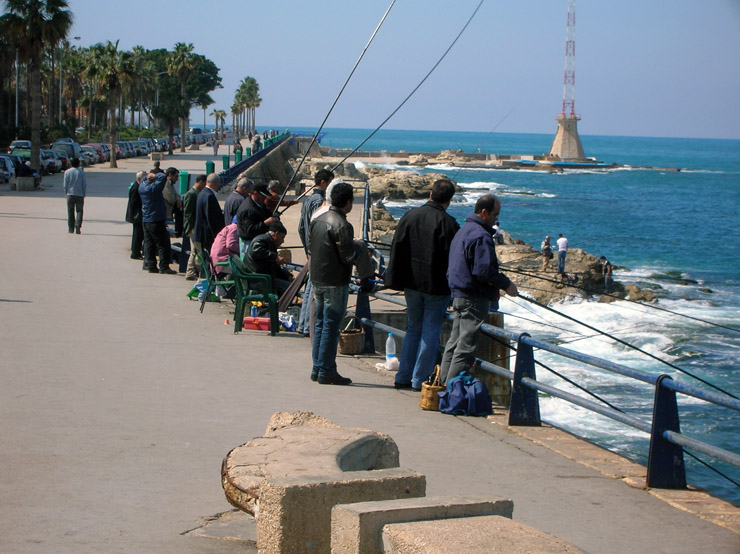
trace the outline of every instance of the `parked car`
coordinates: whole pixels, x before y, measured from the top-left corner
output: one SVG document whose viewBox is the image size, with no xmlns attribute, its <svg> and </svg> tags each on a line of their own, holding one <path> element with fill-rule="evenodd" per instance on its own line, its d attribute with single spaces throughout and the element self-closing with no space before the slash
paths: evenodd
<svg viewBox="0 0 740 554">
<path fill-rule="evenodd" d="M 23 161 L 20 157 L 15 154 L 7 154 L 3 156 L 10 159 L 11 159 L 14 165 L 14 170 L 16 174 L 17 174 L 21 164 L 23 163 Z"/>
<path fill-rule="evenodd" d="M 13 166 L 13 163 L 10 159 L 0 155 L 0 175 L 2 178 L 2 183 L 4 184 L 9 182 L 15 175 L 15 170 Z"/>
<path fill-rule="evenodd" d="M 47 160 L 47 165 L 49 173 L 57 173 L 62 171 L 62 163 L 61 161 L 53 150 L 41 149 L 41 158 Z"/>
<path fill-rule="evenodd" d="M 81 155 L 86 155 L 90 161 L 90 165 L 98 163 L 101 161 L 100 155 L 95 147 L 91 145 L 81 145 Z"/>
<path fill-rule="evenodd" d="M 67 154 L 68 161 L 75 157 L 79 158 L 80 152 L 80 147 L 78 143 L 71 139 L 65 138 L 61 138 L 63 139 L 58 139 L 51 145 L 50 149 L 55 150 L 64 150 Z"/>
<path fill-rule="evenodd" d="M 48 158 L 43 155 L 43 151 L 40 151 L 39 156 L 39 166 L 41 175 L 46 175 L 50 173 L 50 168 L 49 166 L 50 162 Z M 15 147 L 12 155 L 17 155 L 21 159 L 22 163 L 30 161 L 31 155 L 31 149 Z"/>
<path fill-rule="evenodd" d="M 32 144 L 30 140 L 13 140 L 9 146 L 7 152 L 11 154 L 14 148 L 19 148 L 30 149 L 32 148 Z"/>
<path fill-rule="evenodd" d="M 98 162 L 102 162 L 107 161 L 106 152 L 102 144 L 96 143 L 88 143 L 81 146 L 81 150 L 91 149 L 95 152 L 98 158 Z"/>
<path fill-rule="evenodd" d="M 60 160 L 62 164 L 62 172 L 70 167 L 71 167 L 71 161 L 65 150 L 56 148 L 51 149 L 56 153 L 57 156 Z M 82 158 L 77 158 L 80 159 Z"/>
</svg>

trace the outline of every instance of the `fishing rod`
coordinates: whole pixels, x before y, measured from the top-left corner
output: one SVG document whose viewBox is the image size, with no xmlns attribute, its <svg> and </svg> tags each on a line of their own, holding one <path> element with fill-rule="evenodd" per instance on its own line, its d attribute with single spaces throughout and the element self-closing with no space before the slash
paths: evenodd
<svg viewBox="0 0 740 554">
<path fill-rule="evenodd" d="M 450 45 L 434 65 L 419 83 L 408 95 L 394 111 L 354 149 L 338 163 L 332 169 L 332 171 L 337 169 L 341 165 L 358 150 L 384 126 L 401 108 L 422 85 L 447 55 L 452 48 L 469 25 L 479 10 L 485 0 L 481 0 L 466 23 Z"/>
<path fill-rule="evenodd" d="M 644 307 L 664 312 L 709 325 L 738 333 L 740 333 L 740 329 L 707 320 L 693 316 L 688 315 L 651 304 L 647 304 L 627 298 L 623 299 L 611 293 L 604 293 L 604 295 L 618 300 L 622 300 Z M 500 264 L 506 271 L 538 279 L 547 282 L 558 284 L 562 282 L 552 279 L 536 274 L 516 269 L 508 265 L 510 262 Z M 573 284 L 569 285 L 570 287 L 589 292 L 585 287 Z"/>
<path fill-rule="evenodd" d="M 584 326 L 609 338 L 629 348 L 637 351 L 680 372 L 685 374 L 724 394 L 738 400 L 738 397 L 726 391 L 706 380 L 690 372 L 656 356 L 615 336 L 556 310 L 529 297 L 522 295 L 518 296 L 522 299 L 574 322 Z"/>
<path fill-rule="evenodd" d="M 280 199 L 282 201 L 285 195 L 293 183 L 295 178 L 298 173 L 316 140 L 337 103 L 362 59 L 396 1 L 392 0 L 380 21 L 372 34 L 339 92 L 326 115 L 319 128 L 312 138 L 312 140 L 289 181 Z M 277 206 L 272 215 L 280 215 Z"/>
</svg>

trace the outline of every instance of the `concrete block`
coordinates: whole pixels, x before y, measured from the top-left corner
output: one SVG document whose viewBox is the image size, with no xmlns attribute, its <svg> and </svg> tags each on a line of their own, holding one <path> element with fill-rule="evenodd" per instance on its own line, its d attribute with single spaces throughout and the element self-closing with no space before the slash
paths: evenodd
<svg viewBox="0 0 740 554">
<path fill-rule="evenodd" d="M 35 190 L 35 182 L 33 177 L 16 177 L 16 184 L 15 191 L 30 191 Z"/>
<path fill-rule="evenodd" d="M 345 472 L 318 476 L 282 477 L 267 479 L 261 484 L 259 492 L 259 515 L 257 519 L 257 544 L 260 554 L 270 554 L 300 552 L 329 553 L 331 546 L 331 511 L 334 506 L 358 501 L 389 500 L 425 496 L 426 480 L 425 475 L 401 468 Z"/>
<path fill-rule="evenodd" d="M 385 524 L 488 515 L 495 515 L 511 518 L 513 511 L 513 501 L 508 499 L 493 500 L 483 497 L 469 496 L 457 497 L 430 497 L 355 503 L 335 506 L 332 511 L 331 534 L 331 554 L 379 553 L 383 552 L 382 539 L 382 529 Z"/>
<path fill-rule="evenodd" d="M 482 516 L 476 517 L 417 522 L 388 524 L 383 527 L 383 552 L 389 554 L 494 554 L 498 553 L 519 554 L 582 553 L 583 551 L 553 536 L 505 517 L 497 516 Z"/>
</svg>

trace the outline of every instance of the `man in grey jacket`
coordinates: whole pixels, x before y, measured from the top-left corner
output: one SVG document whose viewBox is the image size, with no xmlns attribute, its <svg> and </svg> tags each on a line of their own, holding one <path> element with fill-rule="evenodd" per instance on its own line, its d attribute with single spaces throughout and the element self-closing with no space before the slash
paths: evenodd
<svg viewBox="0 0 740 554">
<path fill-rule="evenodd" d="M 81 228 L 83 216 L 83 212 L 84 198 L 86 194 L 86 180 L 84 171 L 80 166 L 80 160 L 76 157 L 71 160 L 71 167 L 65 171 L 63 182 L 64 189 L 67 199 L 68 225 L 68 232 L 71 233 L 81 234 Z"/>
<path fill-rule="evenodd" d="M 339 337 L 339 328 L 345 315 L 353 264 L 359 255 L 353 243 L 354 230 L 346 215 L 352 210 L 353 196 L 352 186 L 346 183 L 338 183 L 332 188 L 329 210 L 316 218 L 309 225 L 309 251 L 316 321 L 314 330 L 312 356 L 313 360 L 311 379 L 322 384 L 349 385 L 351 380 L 340 375 L 337 370 L 336 355 Z"/>
</svg>

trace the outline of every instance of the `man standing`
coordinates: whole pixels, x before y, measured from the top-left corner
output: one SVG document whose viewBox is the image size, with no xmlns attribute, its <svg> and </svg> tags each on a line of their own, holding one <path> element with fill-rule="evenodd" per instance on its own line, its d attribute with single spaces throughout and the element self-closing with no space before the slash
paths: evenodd
<svg viewBox="0 0 740 554">
<path fill-rule="evenodd" d="M 272 216 L 272 214 L 265 205 L 265 200 L 269 195 L 267 191 L 267 185 L 263 183 L 257 183 L 253 188 L 251 195 L 242 202 L 237 212 L 237 224 L 239 232 L 240 244 L 240 251 L 243 257 L 248 247 L 249 243 L 253 239 L 258 235 L 263 234 L 268 231 L 270 225 L 275 222 L 279 221 L 279 218 Z"/>
<path fill-rule="evenodd" d="M 278 255 L 277 249 L 283 244 L 288 230 L 278 221 L 271 224 L 267 233 L 259 235 L 252 240 L 244 258 L 244 263 L 249 272 L 271 275 L 274 290 L 279 297 L 286 291 L 293 279 L 293 275 L 287 270 L 282 267 L 286 262 L 284 258 Z"/>
<path fill-rule="evenodd" d="M 316 218 L 309 225 L 309 253 L 316 321 L 314 331 L 312 353 L 313 362 L 311 379 L 322 384 L 347 385 L 351 384 L 351 379 L 343 377 L 337 372 L 336 355 L 339 336 L 339 328 L 346 312 L 352 266 L 358 254 L 354 247 L 353 237 L 354 231 L 346 216 L 352 210 L 353 194 L 352 186 L 346 183 L 339 183 L 334 186 L 331 194 L 329 211 Z"/>
<path fill-rule="evenodd" d="M 132 224 L 131 259 L 143 259 L 142 252 L 143 238 L 144 238 L 141 207 L 142 203 L 139 194 L 139 187 L 142 181 L 147 176 L 143 170 L 136 173 L 135 181 L 130 184 L 129 191 L 129 200 L 127 206 L 126 217 L 126 221 Z"/>
<path fill-rule="evenodd" d="M 200 193 L 206 185 L 206 175 L 202 174 L 198 175 L 192 188 L 186 192 L 183 198 L 183 235 L 189 237 L 191 246 L 190 249 L 190 255 L 187 263 L 186 276 L 186 280 L 194 281 L 199 278 L 200 271 L 199 262 L 196 253 L 202 250 L 200 243 L 196 242 L 193 237 L 195 225 L 197 200 Z"/>
<path fill-rule="evenodd" d="M 491 226 L 499 215 L 500 205 L 499 199 L 492 195 L 482 195 L 476 203 L 474 213 L 467 216 L 464 225 L 453 240 L 450 249 L 448 279 L 453 298 L 454 319 L 451 334 L 444 351 L 440 372 L 440 377 L 443 383 L 465 371 L 470 369 L 474 361 L 480 326 L 488 314 L 491 301 L 498 302 L 499 290 L 504 290 L 509 296 L 518 296 L 517 288 L 504 274 L 500 273 L 493 238 L 493 230 Z"/>
<path fill-rule="evenodd" d="M 298 229 L 299 237 L 306 253 L 307 263 L 309 263 L 308 248 L 309 237 L 308 232 L 311 219 L 313 214 L 322 204 L 325 200 L 325 191 L 334 178 L 334 173 L 327 169 L 322 169 L 315 174 L 314 181 L 315 185 L 311 195 L 306 198 L 302 204 L 301 213 Z M 310 272 L 307 276 L 306 282 L 297 329 L 297 332 L 307 336 L 310 334 L 310 313 L 312 301 L 312 286 Z"/>
<path fill-rule="evenodd" d="M 226 200 L 224 207 L 224 221 L 225 225 L 231 224 L 241 204 L 247 196 L 251 194 L 254 183 L 250 179 L 242 178 L 236 183 L 234 188 Z"/>
<path fill-rule="evenodd" d="M 558 240 L 556 241 L 558 249 L 558 273 L 561 277 L 561 280 L 565 279 L 565 263 L 568 247 L 568 242 L 567 238 L 560 234 Z"/>
<path fill-rule="evenodd" d="M 395 378 L 395 388 L 400 389 L 412 388 L 418 391 L 432 372 L 438 354 L 440 337 L 445 314 L 450 301 L 450 289 L 447 282 L 447 273 L 450 245 L 459 228 L 457 223 L 446 211 L 455 192 L 454 186 L 448 179 L 434 181 L 429 201 L 421 207 L 409 210 L 401 219 L 396 229 L 391 247 L 390 260 L 385 276 L 385 285 L 391 289 L 404 291 L 407 308 L 407 328 L 401 353 L 399 369 Z"/>
<path fill-rule="evenodd" d="M 80 160 L 76 157 L 71 160 L 71 167 L 65 171 L 63 179 L 63 185 L 67 200 L 68 226 L 68 232 L 71 233 L 81 234 L 81 228 L 83 216 L 83 212 L 84 198 L 86 194 L 86 179 L 84 171 L 80 166 Z"/>
<path fill-rule="evenodd" d="M 200 248 L 210 251 L 212 245 L 217 234 L 224 226 L 224 218 L 216 194 L 220 187 L 220 179 L 217 174 L 213 173 L 206 178 L 206 186 L 198 196 L 196 206 L 194 230 L 193 231 L 193 240 L 200 244 Z"/>
<path fill-rule="evenodd" d="M 541 251 L 543 259 L 542 263 L 542 267 L 541 271 L 544 272 L 547 268 L 549 260 L 553 258 L 552 247 L 550 242 L 551 238 L 548 234 L 544 240 L 541 244 Z"/>
<path fill-rule="evenodd" d="M 146 179 L 142 181 L 139 187 L 139 193 L 142 203 L 142 217 L 144 232 L 144 261 L 143 268 L 151 273 L 176 274 L 169 266 L 171 258 L 171 248 L 169 235 L 166 226 L 166 210 L 163 192 L 166 181 L 165 173 L 155 174 L 150 172 Z M 155 254 L 155 247 L 159 258 L 159 270 L 157 270 L 157 260 Z"/>
<path fill-rule="evenodd" d="M 600 260 L 602 264 L 602 272 L 604 279 L 605 293 L 610 294 L 612 291 L 612 286 L 613 282 L 612 277 L 612 265 L 606 257 L 601 255 Z"/>
<path fill-rule="evenodd" d="M 178 184 L 179 174 L 179 170 L 173 167 L 169 167 L 166 171 L 166 179 L 165 186 L 163 190 L 163 196 L 165 201 L 166 211 L 166 220 L 173 221 L 173 210 L 182 208 L 180 196 L 174 186 Z"/>
</svg>

